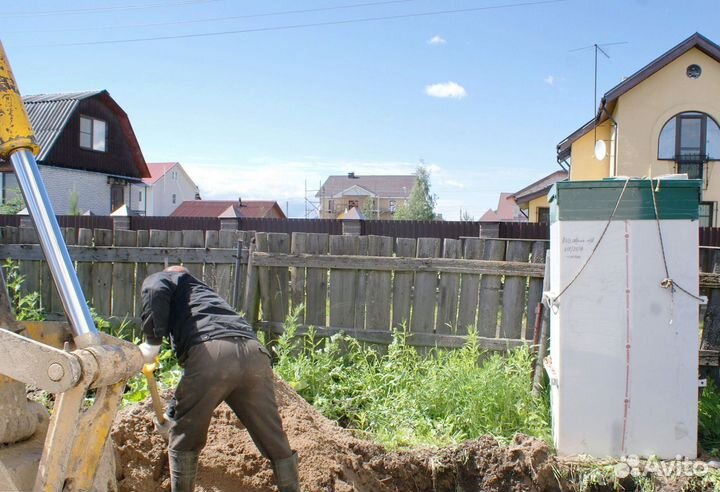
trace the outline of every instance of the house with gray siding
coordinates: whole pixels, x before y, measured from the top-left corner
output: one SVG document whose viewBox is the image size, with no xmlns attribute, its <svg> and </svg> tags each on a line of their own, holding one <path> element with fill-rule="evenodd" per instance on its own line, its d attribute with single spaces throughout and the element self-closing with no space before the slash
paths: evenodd
<svg viewBox="0 0 720 492">
<path fill-rule="evenodd" d="M 138 192 L 146 189 L 142 179 L 151 176 L 127 115 L 105 90 L 99 91 L 25 96 L 23 101 L 41 149 L 37 157 L 38 166 L 56 214 L 61 215 L 71 214 L 74 201 L 80 214 L 88 212 L 98 215 L 108 215 L 126 204 L 131 213 L 140 213 L 144 210 L 139 201 Z M 2 172 L 0 176 L 0 198 L 4 204 L 20 191 L 13 172 Z"/>
</svg>

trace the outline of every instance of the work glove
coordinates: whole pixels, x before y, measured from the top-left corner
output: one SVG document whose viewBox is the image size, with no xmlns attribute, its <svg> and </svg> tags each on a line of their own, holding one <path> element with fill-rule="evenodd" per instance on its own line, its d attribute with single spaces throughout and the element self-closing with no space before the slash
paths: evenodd
<svg viewBox="0 0 720 492">
<path fill-rule="evenodd" d="M 160 344 L 154 345 L 150 344 L 146 342 L 144 342 L 139 345 L 139 348 L 143 356 L 144 362 L 146 364 L 152 364 L 155 360 L 159 353 L 161 346 Z"/>
<path fill-rule="evenodd" d="M 172 426 L 173 420 L 169 418 L 167 414 L 164 415 L 165 419 L 162 425 L 159 421 L 157 417 L 153 417 L 153 421 L 156 432 L 161 436 L 166 443 L 169 441 L 169 434 L 171 426 Z"/>
</svg>

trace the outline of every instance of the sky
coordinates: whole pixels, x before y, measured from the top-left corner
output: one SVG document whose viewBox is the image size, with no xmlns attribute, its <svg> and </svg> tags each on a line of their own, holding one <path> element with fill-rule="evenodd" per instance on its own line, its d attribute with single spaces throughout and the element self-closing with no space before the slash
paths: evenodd
<svg viewBox="0 0 720 492">
<path fill-rule="evenodd" d="M 106 89 L 128 115 L 147 162 L 179 161 L 199 186 L 203 199 L 275 199 L 291 217 L 303 217 L 313 209 L 307 202 L 329 174 L 411 174 L 421 162 L 431 171 L 431 190 L 437 197 L 437 210 L 446 220 L 458 220 L 464 211 L 476 219 L 497 203 L 500 192 L 513 192 L 558 169 L 555 145 L 594 116 L 594 51 L 587 46 L 601 44 L 610 57 L 598 59 L 598 91 L 600 95 L 696 31 L 720 43 L 720 1 L 707 0 L 117 0 L 101 2 L 85 0 L 6 0 L 1 38 L 23 95 Z"/>
</svg>

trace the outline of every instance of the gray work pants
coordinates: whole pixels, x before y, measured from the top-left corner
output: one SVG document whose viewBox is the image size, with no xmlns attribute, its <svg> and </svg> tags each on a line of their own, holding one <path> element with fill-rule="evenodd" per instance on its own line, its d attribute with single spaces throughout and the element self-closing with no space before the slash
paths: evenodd
<svg viewBox="0 0 720 492">
<path fill-rule="evenodd" d="M 292 453 L 286 435 L 283 430 L 275 398 L 272 372 L 269 353 L 257 340 L 240 337 L 233 337 L 208 341 L 191 347 L 184 365 L 184 373 L 176 390 L 175 422 L 170 431 L 169 448 L 176 451 L 200 451 L 206 444 L 209 425 L 214 410 L 223 400 L 228 404 L 246 428 L 262 455 L 273 461 L 290 457 Z"/>
</svg>

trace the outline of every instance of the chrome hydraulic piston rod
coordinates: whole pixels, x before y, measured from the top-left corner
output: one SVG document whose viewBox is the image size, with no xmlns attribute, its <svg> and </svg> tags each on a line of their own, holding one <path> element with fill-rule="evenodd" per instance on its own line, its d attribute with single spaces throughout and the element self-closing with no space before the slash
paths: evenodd
<svg viewBox="0 0 720 492">
<path fill-rule="evenodd" d="M 0 43 L 0 158 L 11 163 L 28 210 L 37 231 L 40 244 L 69 321 L 76 346 L 82 348 L 99 344 L 99 336 L 80 285 L 43 182 L 34 156 L 39 150 L 14 77 L 4 50 Z"/>
</svg>

